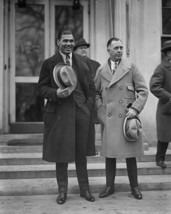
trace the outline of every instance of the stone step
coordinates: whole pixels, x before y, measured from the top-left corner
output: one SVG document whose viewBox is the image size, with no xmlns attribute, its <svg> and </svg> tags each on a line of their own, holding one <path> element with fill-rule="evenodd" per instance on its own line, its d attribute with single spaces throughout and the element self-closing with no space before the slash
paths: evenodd
<svg viewBox="0 0 171 214">
<path fill-rule="evenodd" d="M 55 164 L 46 164 L 42 165 L 11 165 L 5 166 L 7 165 L 1 165 L 0 168 L 0 179 L 18 179 L 39 178 L 54 178 L 55 176 Z M 138 174 L 141 175 L 170 175 L 171 173 L 171 162 L 166 162 L 168 166 L 167 168 L 163 170 L 155 165 L 155 162 L 139 162 L 137 163 L 138 167 Z M 105 163 L 88 163 L 87 168 L 88 168 L 88 172 L 90 177 L 98 177 L 105 176 Z M 124 163 L 117 163 L 117 172 L 116 170 L 117 175 L 122 176 L 127 175 L 126 164 Z M 75 169 L 75 164 L 74 163 L 70 164 L 69 163 L 68 172 L 68 176 L 70 177 L 74 177 L 76 176 Z"/>
<path fill-rule="evenodd" d="M 56 179 L 54 178 L 40 178 L 38 179 L 8 179 L 0 180 L 0 196 L 18 196 L 23 195 L 21 196 L 28 195 L 44 195 L 57 194 L 57 186 Z M 138 178 L 139 182 L 139 186 L 143 194 L 143 191 L 164 190 L 171 190 L 171 182 L 170 175 L 150 175 L 152 176 L 144 175 L 139 175 Z M 105 177 L 89 177 L 90 188 L 93 194 L 94 193 L 99 193 L 104 188 L 106 179 Z M 115 181 L 115 191 L 118 192 L 130 192 L 130 188 L 128 178 L 127 176 L 116 176 Z M 76 177 L 69 177 L 68 192 L 70 194 L 79 194 L 79 189 L 77 179 Z"/>
<path fill-rule="evenodd" d="M 0 145 L 38 145 L 42 144 L 43 140 L 43 133 L 24 134 L 20 133 L 22 134 L 17 133 L 19 134 L 4 134 L 0 135 Z M 95 137 L 96 141 L 100 141 L 101 139 L 101 126 L 99 125 L 95 125 Z"/>
<path fill-rule="evenodd" d="M 28 145 L 12 145 L 0 144 L 0 154 L 5 153 L 41 153 L 42 151 L 42 144 L 40 144 L 34 145 L 36 144 Z M 101 145 L 100 141 L 96 141 L 96 150 L 99 151 L 100 151 Z"/>
<path fill-rule="evenodd" d="M 22 146 L 16 148 L 15 153 L 10 150 L 10 152 L 8 152 L 10 148 L 9 149 L 5 147 L 2 153 L 0 153 L 0 165 L 30 165 L 35 164 L 33 165 L 42 164 L 50 164 L 47 162 L 42 160 L 42 147 L 40 148 L 39 146 L 39 151 L 36 152 L 36 148 L 35 151 L 34 149 L 36 146 L 33 148 L 31 148 L 28 146 L 24 147 L 26 150 L 26 152 L 24 151 Z M 144 152 L 145 154 L 144 156 L 137 158 L 137 161 L 140 162 L 154 162 L 155 160 L 156 147 L 150 147 L 149 150 Z M 96 162 L 94 163 L 100 162 L 104 162 L 104 157 L 99 156 L 101 155 L 95 155 L 97 156 L 89 157 L 88 158 L 88 162 Z M 171 150 L 168 150 L 167 153 L 166 157 L 166 161 L 171 161 Z M 117 162 L 123 162 L 126 160 L 121 158 L 117 160 L 119 161 Z M 32 149 L 35 152 L 31 152 L 32 150 Z M 3 146 L 0 146 L 1 150 L 2 149 L 1 147 Z M 98 150 L 97 153 L 99 153 Z"/>
<path fill-rule="evenodd" d="M 1 145 L 0 148 L 0 154 L 5 153 L 37 153 L 42 152 L 42 145 L 34 145 L 30 146 L 32 145 L 26 146 L 13 146 Z"/>
<path fill-rule="evenodd" d="M 41 153 L 42 151 L 42 144 L 38 144 L 40 145 L 17 145 L 13 146 L 5 145 L 0 145 L 0 154 L 7 153 Z M 101 147 L 101 143 L 100 141 L 96 141 L 96 149 L 97 153 L 100 151 Z M 156 150 L 155 146 L 154 149 L 155 150 Z M 146 149 L 145 151 L 147 151 Z M 148 149 L 149 151 L 149 148 Z"/>
<path fill-rule="evenodd" d="M 48 164 L 54 164 L 43 160 L 42 159 L 42 153 L 2 153 L 4 154 L 0 154 L 0 165 L 27 165 Z M 88 162 L 91 163 L 98 163 L 104 162 L 104 157 L 97 155 L 92 157 L 87 157 Z"/>
<path fill-rule="evenodd" d="M 42 143 L 37 143 L 39 144 L 33 144 L 29 145 L 31 144 L 26 145 L 28 144 L 18 145 L 12 145 L 0 144 L 0 154 L 3 153 L 37 153 L 42 152 Z M 97 141 L 97 139 L 95 144 L 96 146 L 96 151 L 99 152 L 101 148 L 101 141 Z M 144 151 L 148 151 L 150 147 L 145 145 L 144 143 Z M 156 147 L 152 147 L 155 149 L 156 151 Z"/>
</svg>

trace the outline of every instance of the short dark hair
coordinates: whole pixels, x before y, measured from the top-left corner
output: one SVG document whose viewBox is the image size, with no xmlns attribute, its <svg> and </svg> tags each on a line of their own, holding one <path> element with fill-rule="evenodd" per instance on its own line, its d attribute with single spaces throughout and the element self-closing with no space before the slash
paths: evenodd
<svg viewBox="0 0 171 214">
<path fill-rule="evenodd" d="M 57 39 L 60 40 L 63 34 L 64 35 L 70 35 L 70 34 L 74 36 L 72 32 L 73 31 L 67 30 L 63 30 L 65 31 L 60 31 L 57 36 Z"/>
<path fill-rule="evenodd" d="M 119 38 L 113 37 L 112 38 L 108 40 L 107 44 L 107 48 L 108 47 L 111 45 L 112 41 L 121 41 L 122 42 Z"/>
</svg>

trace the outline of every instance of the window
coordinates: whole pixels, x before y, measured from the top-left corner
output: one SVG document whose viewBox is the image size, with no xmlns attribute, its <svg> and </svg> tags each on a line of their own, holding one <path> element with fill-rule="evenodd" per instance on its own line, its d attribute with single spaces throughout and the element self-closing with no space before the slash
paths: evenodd
<svg viewBox="0 0 171 214">
<path fill-rule="evenodd" d="M 171 40 L 171 0 L 162 0 L 162 31 L 161 44 L 163 47 L 163 43 L 168 40 Z"/>
</svg>

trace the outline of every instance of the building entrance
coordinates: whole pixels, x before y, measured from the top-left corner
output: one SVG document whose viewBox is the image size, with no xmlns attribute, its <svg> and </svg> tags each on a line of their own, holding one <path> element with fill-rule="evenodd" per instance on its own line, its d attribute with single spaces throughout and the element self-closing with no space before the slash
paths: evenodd
<svg viewBox="0 0 171 214">
<path fill-rule="evenodd" d="M 42 132 L 43 122 L 43 114 L 42 109 L 45 101 L 37 94 L 37 83 L 41 65 L 44 59 L 54 54 L 56 49 L 55 39 L 57 34 L 60 30 L 68 29 L 72 30 L 77 37 L 84 37 L 89 39 L 89 32 L 88 1 L 80 1 L 82 7 L 74 9 L 72 0 L 35 0 L 19 1 L 15 0 L 10 2 L 10 69 L 10 106 L 9 110 L 10 120 L 10 133 L 21 133 Z"/>
</svg>

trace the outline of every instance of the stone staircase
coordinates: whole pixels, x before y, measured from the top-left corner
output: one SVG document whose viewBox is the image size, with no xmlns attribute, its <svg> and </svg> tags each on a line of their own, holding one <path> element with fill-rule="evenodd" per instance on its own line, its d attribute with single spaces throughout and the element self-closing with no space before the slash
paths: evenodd
<svg viewBox="0 0 171 214">
<path fill-rule="evenodd" d="M 27 195 L 50 194 L 57 194 L 57 188 L 55 176 L 55 167 L 54 163 L 49 163 L 42 160 L 42 135 L 21 135 L 4 135 L 0 137 L 0 195 Z M 156 147 L 149 147 L 144 156 L 137 159 L 139 184 L 142 191 L 151 190 L 171 190 L 171 150 L 169 149 L 167 153 L 166 162 L 168 166 L 167 168 L 163 170 L 155 165 L 155 157 Z M 96 143 L 97 155 L 93 157 L 88 157 L 88 165 L 89 179 L 92 192 L 99 193 L 105 184 L 105 169 L 104 158 L 99 155 L 100 145 L 100 136 L 96 136 Z M 116 183 L 115 187 L 116 191 L 130 191 L 125 161 L 124 159 L 118 159 L 117 162 Z M 69 182 L 69 193 L 79 193 L 79 190 L 75 170 L 75 164 L 71 163 L 68 170 Z"/>
</svg>

